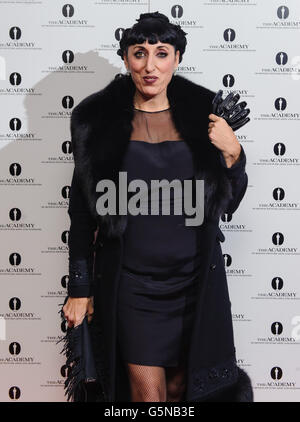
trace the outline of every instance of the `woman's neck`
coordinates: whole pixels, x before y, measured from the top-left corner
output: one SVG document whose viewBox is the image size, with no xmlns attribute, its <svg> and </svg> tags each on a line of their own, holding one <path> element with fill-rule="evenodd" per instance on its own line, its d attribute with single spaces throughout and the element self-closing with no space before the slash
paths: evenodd
<svg viewBox="0 0 300 422">
<path fill-rule="evenodd" d="M 154 111 L 158 111 L 166 109 L 168 109 L 170 106 L 168 98 L 166 94 L 166 92 L 160 94 L 154 97 L 148 98 L 143 97 L 137 90 L 136 92 L 133 99 L 133 106 L 138 109 L 145 111 L 153 112 Z"/>
</svg>

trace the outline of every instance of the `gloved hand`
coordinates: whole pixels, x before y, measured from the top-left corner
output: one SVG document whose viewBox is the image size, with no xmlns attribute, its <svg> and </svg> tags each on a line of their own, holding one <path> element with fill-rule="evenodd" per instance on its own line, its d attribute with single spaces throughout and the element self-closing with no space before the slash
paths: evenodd
<svg viewBox="0 0 300 422">
<path fill-rule="evenodd" d="M 223 92 L 222 90 L 219 90 L 215 96 L 212 102 L 213 108 L 213 113 L 220 117 L 224 118 L 228 124 L 234 131 L 238 129 L 243 126 L 251 120 L 247 117 L 250 112 L 249 108 L 245 109 L 247 103 L 244 101 L 238 104 L 237 103 L 240 98 L 240 94 L 235 94 L 232 92 L 223 100 L 222 96 Z"/>
</svg>

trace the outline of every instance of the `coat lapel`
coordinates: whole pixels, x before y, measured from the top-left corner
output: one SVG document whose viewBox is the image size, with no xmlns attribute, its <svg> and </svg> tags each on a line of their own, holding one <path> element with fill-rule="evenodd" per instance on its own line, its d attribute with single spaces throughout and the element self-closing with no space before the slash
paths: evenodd
<svg viewBox="0 0 300 422">
<path fill-rule="evenodd" d="M 122 235 L 126 227 L 127 215 L 114 215 L 98 216 L 96 209 L 96 201 L 100 194 L 96 192 L 96 185 L 100 179 L 112 179 L 118 186 L 118 174 L 122 164 L 122 160 L 129 142 L 132 129 L 133 109 L 133 98 L 135 91 L 135 86 L 130 76 L 120 74 L 104 88 L 83 99 L 73 110 L 71 118 L 71 132 L 75 171 L 86 198 L 89 211 L 101 227 L 101 236 L 111 238 Z M 205 217 L 209 219 L 218 219 L 231 196 L 231 187 L 220 163 L 219 151 L 210 141 L 208 137 L 208 116 L 212 111 L 211 104 L 215 93 L 179 75 L 174 74 L 167 88 L 167 94 L 171 107 L 172 117 L 176 128 L 190 148 L 192 152 L 197 179 L 204 179 L 205 193 Z"/>
</svg>

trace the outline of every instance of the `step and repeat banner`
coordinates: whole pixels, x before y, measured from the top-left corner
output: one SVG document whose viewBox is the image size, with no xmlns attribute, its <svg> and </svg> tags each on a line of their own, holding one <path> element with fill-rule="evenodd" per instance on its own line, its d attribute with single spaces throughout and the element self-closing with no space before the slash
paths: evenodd
<svg viewBox="0 0 300 422">
<path fill-rule="evenodd" d="M 300 122 L 300 4 L 299 0 L 188 0 L 184 1 L 110 0 L 77 0 L 67 3 L 59 0 L 25 1 L 0 1 L 0 160 L 1 207 L 0 212 L 1 246 L 0 263 L 0 401 L 66 401 L 63 386 L 66 374 L 65 358 L 61 353 L 62 343 L 56 344 L 66 331 L 58 312 L 65 297 L 68 278 L 68 233 L 70 221 L 67 213 L 70 184 L 74 165 L 70 140 L 70 116 L 73 108 L 83 98 L 107 85 L 117 73 L 126 71 L 123 61 L 116 53 L 123 30 L 133 25 L 141 13 L 158 11 L 167 15 L 172 22 L 180 24 L 187 34 L 187 48 L 177 73 L 215 91 L 223 88 L 224 96 L 234 90 L 246 101 L 251 111 L 251 121 L 235 133 L 247 154 L 248 189 L 237 211 L 232 215 L 223 215 L 219 222 L 226 239 L 222 244 L 231 301 L 238 365 L 246 371 L 252 379 L 255 401 L 300 401 L 300 283 L 299 276 L 300 226 L 299 222 L 300 196 L 299 182 L 300 144 L 299 140 Z"/>
</svg>

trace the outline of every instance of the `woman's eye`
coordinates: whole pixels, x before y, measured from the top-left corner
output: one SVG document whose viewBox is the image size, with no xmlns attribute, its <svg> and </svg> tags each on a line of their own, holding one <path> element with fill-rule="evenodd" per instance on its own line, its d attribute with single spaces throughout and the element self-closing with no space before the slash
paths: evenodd
<svg viewBox="0 0 300 422">
<path fill-rule="evenodd" d="M 145 54 L 141 51 L 140 51 L 136 53 L 135 52 L 135 57 L 141 57 L 140 53 L 141 54 Z M 160 57 L 166 57 L 167 55 L 167 53 L 161 52 L 158 54 Z"/>
</svg>

